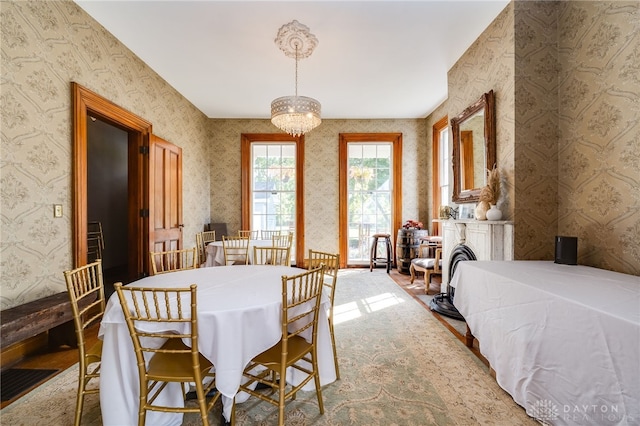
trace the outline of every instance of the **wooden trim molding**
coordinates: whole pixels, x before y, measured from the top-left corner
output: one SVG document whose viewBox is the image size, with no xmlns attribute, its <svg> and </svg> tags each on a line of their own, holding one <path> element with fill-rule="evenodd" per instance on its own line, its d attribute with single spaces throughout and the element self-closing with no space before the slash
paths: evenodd
<svg viewBox="0 0 640 426">
<path fill-rule="evenodd" d="M 348 212 L 347 193 L 348 173 L 348 143 L 364 143 L 389 142 L 393 144 L 393 168 L 392 172 L 393 178 L 392 215 L 391 223 L 392 227 L 392 233 L 402 226 L 402 133 L 339 133 L 339 140 L 339 248 L 341 263 L 340 267 L 343 268 L 347 266 L 348 244 Z"/>
<path fill-rule="evenodd" d="M 73 254 L 74 268 L 85 265 L 87 261 L 87 126 L 87 117 L 91 115 L 128 132 L 130 156 L 132 151 L 138 153 L 140 147 L 149 145 L 149 136 L 152 131 L 152 124 L 73 81 L 71 87 L 72 102 L 73 172 L 73 218 L 74 240 Z M 145 204 L 146 196 L 145 191 L 148 172 L 145 161 L 141 155 L 136 155 L 134 160 L 130 158 L 130 171 L 129 204 L 135 203 L 136 208 L 131 210 L 139 211 Z M 143 247 L 146 236 L 145 227 L 140 223 L 141 219 L 130 217 L 129 227 L 133 226 L 135 232 L 130 232 L 130 247 L 136 247 L 131 253 L 130 264 L 139 264 L 142 256 L 139 250 Z M 135 179 L 135 191 L 131 191 L 131 179 Z M 136 166 L 132 171 L 131 166 Z"/>
<path fill-rule="evenodd" d="M 251 143 L 271 143 L 276 144 L 289 143 L 293 142 L 296 146 L 296 229 L 295 242 L 296 264 L 300 266 L 304 264 L 304 250 L 305 246 L 304 231 L 304 135 L 295 137 L 284 133 L 264 133 L 260 134 L 241 134 L 241 226 L 245 229 L 249 229 L 251 221 Z"/>
<path fill-rule="evenodd" d="M 440 132 L 448 126 L 448 116 L 444 116 L 433 125 L 432 130 L 432 207 L 431 218 L 435 219 L 439 218 L 439 208 L 442 203 L 440 189 Z M 440 224 L 436 222 L 432 222 L 432 228 L 431 235 L 440 235 Z"/>
</svg>

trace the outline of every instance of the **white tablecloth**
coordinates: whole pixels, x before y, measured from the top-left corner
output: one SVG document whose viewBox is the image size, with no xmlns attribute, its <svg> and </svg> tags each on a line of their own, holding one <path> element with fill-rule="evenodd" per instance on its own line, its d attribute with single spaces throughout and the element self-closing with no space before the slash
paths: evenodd
<svg viewBox="0 0 640 426">
<path fill-rule="evenodd" d="M 206 260 L 205 267 L 220 266 L 225 265 L 224 256 L 224 251 L 222 245 L 222 241 L 215 241 L 207 244 L 206 251 L 207 255 Z M 249 240 L 249 264 L 253 263 L 253 246 L 263 247 L 272 246 L 273 242 L 270 238 L 269 240 Z"/>
<path fill-rule="evenodd" d="M 153 287 L 181 287 L 197 283 L 199 343 L 200 352 L 214 364 L 216 371 L 216 387 L 222 394 L 226 414 L 230 414 L 231 400 L 237 393 L 244 368 L 252 358 L 278 342 L 281 336 L 281 315 L 282 295 L 281 276 L 299 274 L 303 269 L 280 266 L 236 266 L 197 269 L 157 275 L 136 281 L 131 285 Z M 102 357 L 100 387 L 100 401 L 104 425 L 137 425 L 138 396 L 139 392 L 138 375 L 132 343 L 116 293 L 109 299 L 98 336 L 104 340 Z M 319 321 L 318 338 L 318 357 L 321 385 L 333 382 L 336 378 L 326 310 L 330 301 L 325 296 Z M 148 412 L 146 425 L 179 425 L 182 421 L 182 415 Z M 173 386 L 170 390 L 163 392 L 164 400 L 177 405 L 184 399 L 178 386 Z M 287 379 L 299 384 L 300 378 L 293 375 Z M 314 389 L 313 379 L 304 389 Z"/>
<path fill-rule="evenodd" d="M 455 291 L 454 304 L 465 318 L 470 329 L 478 339 L 481 351 L 496 372 L 496 380 L 530 415 L 555 425 L 581 425 L 640 424 L 640 277 L 583 266 L 562 265 L 547 261 L 471 261 L 459 263 L 452 281 Z"/>
</svg>

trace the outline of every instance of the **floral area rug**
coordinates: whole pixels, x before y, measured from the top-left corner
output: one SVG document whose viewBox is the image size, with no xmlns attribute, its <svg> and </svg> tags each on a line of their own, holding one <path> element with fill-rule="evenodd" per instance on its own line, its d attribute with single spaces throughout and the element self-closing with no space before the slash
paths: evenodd
<svg viewBox="0 0 640 426">
<path fill-rule="evenodd" d="M 397 286 L 385 272 L 353 269 L 339 272 L 334 318 L 341 379 L 323 387 L 324 415 L 319 414 L 315 392 L 299 392 L 296 400 L 287 402 L 285 424 L 290 425 L 533 425 L 538 424 L 499 387 L 484 365 L 419 303 Z M 56 424 L 73 424 L 77 380 L 77 364 L 0 411 L 0 423 L 13 425 Z M 236 425 L 277 425 L 278 408 L 254 398 L 236 407 Z M 101 425 L 99 398 L 91 394 L 85 402 L 82 425 Z M 210 416 L 210 424 L 220 424 L 220 407 L 215 407 Z M 201 424 L 199 417 L 190 414 L 185 416 L 183 425 Z"/>
</svg>

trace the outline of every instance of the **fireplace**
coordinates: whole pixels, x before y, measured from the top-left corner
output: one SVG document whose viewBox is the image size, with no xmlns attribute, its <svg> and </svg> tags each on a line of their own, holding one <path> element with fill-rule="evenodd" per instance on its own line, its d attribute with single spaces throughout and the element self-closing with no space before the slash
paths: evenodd
<svg viewBox="0 0 640 426">
<path fill-rule="evenodd" d="M 446 220 L 442 220 L 444 232 L 443 239 L 443 272 L 441 288 L 443 292 L 435 296 L 430 303 L 430 308 L 434 311 L 446 316 L 457 319 L 464 320 L 453 304 L 456 289 L 449 284 L 460 261 L 489 260 L 513 260 L 513 224 L 509 221 Z"/>
<path fill-rule="evenodd" d="M 430 305 L 431 310 L 435 311 L 443 315 L 460 320 L 464 320 L 464 318 L 455 307 L 453 303 L 455 291 L 455 288 L 447 284 L 446 291 L 437 295 L 431 300 Z M 454 248 L 449 261 L 449 267 L 450 275 L 452 278 L 459 262 L 464 261 L 473 261 L 477 260 L 473 251 L 467 246 L 463 244 L 459 244 Z"/>
</svg>

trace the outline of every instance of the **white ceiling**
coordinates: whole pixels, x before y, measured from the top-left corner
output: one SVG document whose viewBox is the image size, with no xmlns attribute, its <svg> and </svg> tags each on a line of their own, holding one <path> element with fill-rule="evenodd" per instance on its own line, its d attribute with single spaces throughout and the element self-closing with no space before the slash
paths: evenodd
<svg viewBox="0 0 640 426">
<path fill-rule="evenodd" d="M 294 19 L 307 26 L 318 39 L 318 46 L 310 57 L 299 62 L 299 95 L 313 97 L 322 103 L 322 118 L 344 119 L 367 118 L 423 118 L 448 97 L 446 73 L 507 4 L 509 0 L 437 1 L 202 1 L 168 0 L 119 1 L 75 0 L 79 5 L 206 115 L 211 118 L 270 118 L 270 102 L 277 97 L 295 94 L 295 60 L 285 56 L 274 42 L 278 29 Z"/>
</svg>

